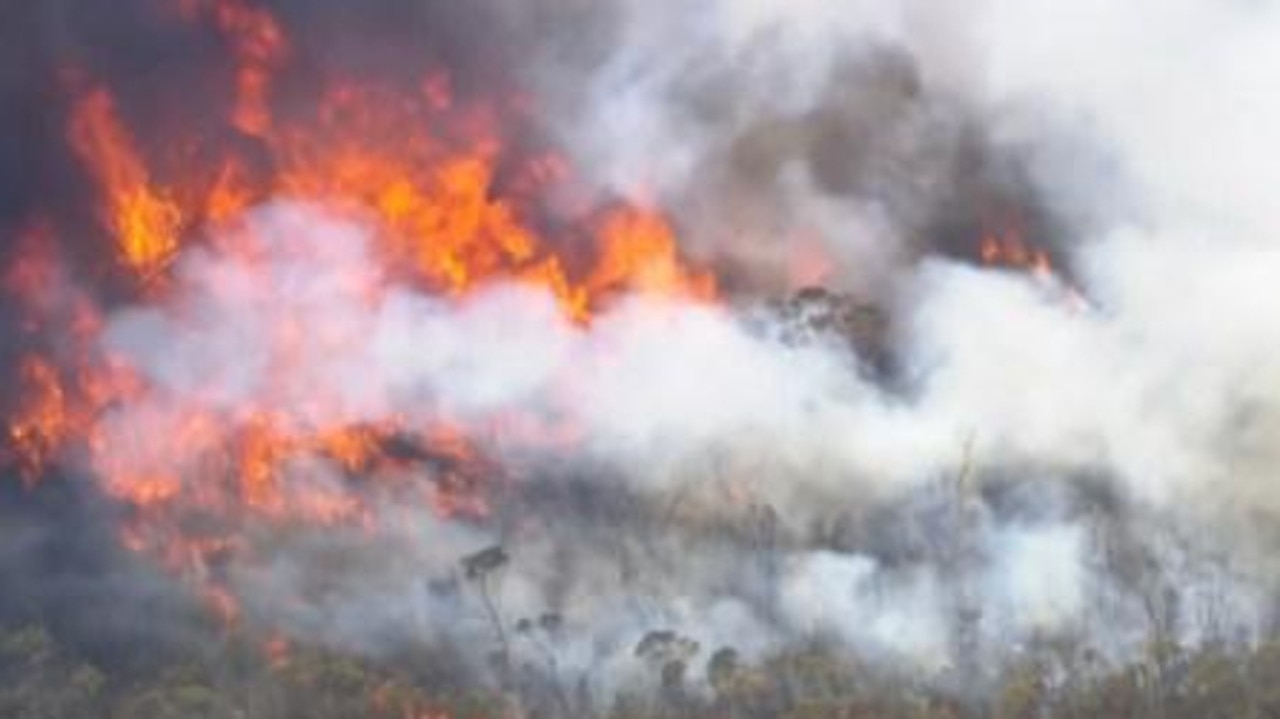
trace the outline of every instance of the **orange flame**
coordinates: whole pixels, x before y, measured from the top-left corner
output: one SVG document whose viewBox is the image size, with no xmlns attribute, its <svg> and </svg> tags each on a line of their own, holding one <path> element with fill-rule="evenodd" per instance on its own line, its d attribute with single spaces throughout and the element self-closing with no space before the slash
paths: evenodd
<svg viewBox="0 0 1280 719">
<path fill-rule="evenodd" d="M 1062 276 L 1054 266 L 1049 253 L 1028 243 L 1016 227 L 1008 227 L 1001 231 L 985 234 L 980 241 L 979 257 L 983 265 L 1029 273 L 1038 283 L 1051 288 L 1065 305 L 1075 312 L 1087 312 L 1094 306 L 1083 291 Z"/>
<path fill-rule="evenodd" d="M 681 264 L 674 235 L 669 225 L 661 216 L 635 209 L 626 208 L 608 216 L 600 233 L 603 246 L 601 258 L 587 285 L 595 295 L 622 288 L 648 293 L 710 299 L 715 293 L 714 279 L 708 274 L 689 271 Z"/>
<path fill-rule="evenodd" d="M 67 137 L 101 193 L 101 222 L 111 238 L 117 263 L 150 300 L 165 300 L 166 276 L 186 244 L 209 241 L 253 267 L 262 251 L 260 239 L 235 221 L 263 197 L 302 199 L 372 227 L 377 275 L 342 278 L 352 302 L 375 303 L 389 278 L 452 297 L 497 280 L 530 284 L 552 295 L 567 318 L 584 324 L 611 298 L 624 292 L 711 301 L 717 292 L 713 275 L 687 266 L 671 223 L 654 209 L 617 202 L 582 213 L 576 222 L 547 218 L 541 200 L 571 175 L 567 160 L 553 152 L 514 152 L 505 139 L 504 124 L 522 118 L 524 99 L 459 100 L 447 75 L 431 71 L 411 93 L 343 80 L 322 91 L 316 111 L 305 117 L 274 116 L 272 92 L 292 45 L 272 14 L 244 0 L 180 0 L 186 21 L 208 23 L 225 38 L 235 71 L 233 103 L 224 118 L 268 160 L 254 163 L 231 147 L 211 161 L 179 154 L 205 137 L 141 146 L 106 87 L 96 87 L 75 98 Z M 51 357 L 31 356 L 20 367 L 24 393 L 8 424 L 8 443 L 27 482 L 36 483 L 51 461 L 73 446 L 84 451 L 105 492 L 131 510 L 121 541 L 195 582 L 216 612 L 230 623 L 239 615 L 234 596 L 214 570 L 222 556 L 253 551 L 243 531 L 258 522 L 375 531 L 373 503 L 387 499 L 428 508 L 446 517 L 484 517 L 489 511 L 487 490 L 502 477 L 472 438 L 444 417 L 415 424 L 396 417 L 377 424 L 351 423 L 334 410 L 339 403 L 318 386 L 305 407 L 277 406 L 273 389 L 231 408 L 168 396 L 101 349 L 102 322 L 90 301 L 78 300 L 38 316 L 35 325 L 71 330 L 71 344 Z M 339 353 L 363 338 L 285 318 L 272 332 L 268 376 L 285 386 L 316 342 Z M 570 443 L 577 430 L 513 413 L 494 422 L 530 442 Z M 11 288 L 37 308 L 49 282 L 33 280 L 36 265 Z M 222 229 L 211 239 L 199 239 L 207 224 Z"/>
<path fill-rule="evenodd" d="M 66 398 L 56 369 L 50 362 L 39 357 L 28 357 L 21 360 L 20 377 L 26 391 L 9 424 L 9 444 L 17 459 L 18 469 L 26 484 L 34 484 L 44 472 L 47 464 L 61 443 L 66 440 L 72 429 L 67 414 Z"/>
<path fill-rule="evenodd" d="M 989 266 L 1009 268 L 1028 271 L 1039 278 L 1048 278 L 1053 276 L 1053 267 L 1048 253 L 1027 243 L 1020 232 L 1012 228 L 1008 228 L 1003 231 L 985 234 L 981 239 L 979 254 L 982 263 Z"/>
<path fill-rule="evenodd" d="M 228 39 L 236 64 L 236 100 L 230 116 L 232 125 L 245 134 L 260 137 L 266 136 L 270 132 L 273 120 L 270 105 L 270 93 L 274 75 L 281 69 L 288 54 L 288 44 L 283 32 L 273 16 L 265 10 L 248 5 L 242 0 L 184 0 L 180 8 L 186 18 L 193 19 L 208 14 L 218 29 Z"/>
<path fill-rule="evenodd" d="M 105 218 L 115 237 L 122 262 L 143 279 L 151 278 L 163 270 L 177 251 L 182 212 L 166 194 L 150 185 L 149 173 L 134 148 L 133 141 L 118 119 L 113 98 L 105 89 L 96 89 L 81 99 L 74 111 L 70 132 L 73 145 L 97 178 L 107 199 Z"/>
</svg>

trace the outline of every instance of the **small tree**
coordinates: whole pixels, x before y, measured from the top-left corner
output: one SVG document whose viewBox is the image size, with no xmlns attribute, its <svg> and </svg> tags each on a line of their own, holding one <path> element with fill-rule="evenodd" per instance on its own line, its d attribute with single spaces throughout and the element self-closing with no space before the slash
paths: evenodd
<svg viewBox="0 0 1280 719">
<path fill-rule="evenodd" d="M 476 584 L 484 607 L 494 630 L 498 646 L 496 657 L 496 663 L 506 679 L 510 669 L 510 647 L 504 624 L 498 607 L 491 582 L 498 572 L 509 564 L 510 559 L 503 547 L 496 545 L 464 557 L 461 562 L 466 578 Z"/>
</svg>

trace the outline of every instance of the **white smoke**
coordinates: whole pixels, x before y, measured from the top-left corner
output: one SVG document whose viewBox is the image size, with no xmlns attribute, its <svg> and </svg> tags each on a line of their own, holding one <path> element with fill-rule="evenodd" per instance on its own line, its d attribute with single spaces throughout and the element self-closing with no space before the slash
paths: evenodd
<svg viewBox="0 0 1280 719">
<path fill-rule="evenodd" d="M 173 432 L 174 408 L 194 404 L 223 412 L 274 411 L 316 430 L 399 417 L 423 422 L 440 416 L 475 430 L 499 458 L 528 463 L 530 448 L 492 429 L 492 420 L 514 410 L 567 422 L 582 435 L 567 458 L 554 448 L 526 465 L 567 467 L 671 510 L 672 536 L 631 540 L 627 527 L 585 529 L 586 545 L 567 529 L 522 526 L 510 533 L 411 515 L 392 559 L 329 565 L 287 546 L 264 565 L 238 569 L 257 612 L 289 615 L 304 630 L 361 642 L 409 623 L 428 637 L 483 636 L 491 630 L 474 594 L 424 594 L 417 578 L 448 575 L 461 554 L 501 540 L 514 556 L 501 590 L 504 617 L 563 611 L 576 637 L 559 650 L 572 667 L 627 665 L 634 642 L 649 628 L 673 628 L 712 647 L 756 637 L 752 650 L 829 630 L 853 649 L 940 671 L 958 661 L 955 618 L 974 605 L 981 635 L 1005 644 L 1046 632 L 1106 633 L 1141 612 L 1139 601 L 1094 558 L 1096 520 L 1031 489 L 1037 510 L 1015 520 L 989 507 L 936 534 L 973 543 L 972 556 L 951 561 L 907 510 L 889 532 L 911 551 L 827 547 L 807 530 L 840 513 L 864 516 L 944 490 L 956 494 L 944 507 L 981 503 L 988 474 L 1043 488 L 1098 475 L 1115 495 L 1195 536 L 1202 526 L 1206 553 L 1230 546 L 1246 557 L 1230 581 L 1240 623 L 1252 631 L 1274 575 L 1248 528 L 1280 510 L 1273 480 L 1280 401 L 1280 327 L 1270 315 L 1280 264 L 1280 216 L 1272 199 L 1280 139 L 1280 16 L 1269 6 L 1239 2 L 982 2 L 961 13 L 918 2 L 831 4 L 760 1 L 621 5 L 625 29 L 615 55 L 585 79 L 592 116 L 559 127 L 602 184 L 625 191 L 645 186 L 666 200 L 692 188 L 723 144 L 763 115 L 794 118 L 827 101 L 843 59 L 867 45 L 902 47 L 913 57 L 923 84 L 989 117 L 993 132 L 1032 147 L 1033 179 L 1052 205 L 1102 207 L 1109 220 L 1065 241 L 1080 302 L 1065 284 L 933 258 L 918 262 L 905 248 L 914 233 L 872 199 L 819 193 L 801 167 L 778 167 L 791 216 L 767 232 L 811 224 L 837 261 L 836 285 L 874 285 L 894 314 L 902 381 L 892 389 L 866 377 L 858 358 L 830 337 L 796 343 L 749 322 L 737 307 L 626 297 L 584 327 L 565 321 L 552 298 L 529 287 L 498 283 L 461 299 L 384 286 L 361 223 L 303 205 L 268 205 L 244 219 L 260 256 L 196 249 L 180 260 L 174 305 L 121 312 L 111 320 L 106 347 L 159 388 L 151 402 L 117 408 L 106 422 L 107 437 Z M 1095 190 L 1117 182 L 1064 160 L 1055 132 L 1065 116 L 1114 157 L 1124 179 L 1124 202 Z M 752 549 L 696 528 L 747 507 L 775 510 L 784 539 Z M 755 253 L 753 233 L 701 238 L 722 207 L 690 207 L 692 242 Z M 307 582 L 307 571 L 329 571 L 341 581 L 322 603 L 279 603 Z M 714 123 L 702 123 L 682 93 L 708 84 L 727 93 Z M 1215 582 L 1172 562 L 1166 570 L 1190 596 Z M 909 126 L 894 142 L 944 137 Z M 543 77 L 549 98 L 569 92 Z M 929 111 L 906 116 L 934 129 Z M 625 577 L 622 555 L 643 569 Z"/>
</svg>

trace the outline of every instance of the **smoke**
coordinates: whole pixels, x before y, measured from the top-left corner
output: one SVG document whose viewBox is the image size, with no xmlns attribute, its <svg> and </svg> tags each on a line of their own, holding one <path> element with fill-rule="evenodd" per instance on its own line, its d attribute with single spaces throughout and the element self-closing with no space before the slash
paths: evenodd
<svg viewBox="0 0 1280 719">
<path fill-rule="evenodd" d="M 772 292 L 818 282 L 867 295 L 892 291 L 892 275 L 930 251 L 972 258 L 983 235 L 1014 225 L 1065 260 L 1067 235 L 1105 215 L 1112 202 L 1100 207 L 1095 197 L 1109 193 L 1110 147 L 1078 132 L 1069 114 L 1025 109 L 981 86 L 987 58 L 979 39 L 980 18 L 913 2 L 845 4 L 838 12 L 811 5 L 715 2 L 694 12 L 672 6 L 622 2 L 612 52 L 584 67 L 561 62 L 534 66 L 532 82 L 551 97 L 552 129 L 598 182 L 623 193 L 657 197 L 686 223 L 689 249 L 713 258 L 736 285 Z M 1042 163 L 1069 161 L 1079 181 L 1092 183 L 1093 198 L 1070 198 L 1037 182 Z"/>
<path fill-rule="evenodd" d="M 201 459 L 176 445 L 139 453 L 125 437 L 171 434 L 190 406 L 238 418 L 271 411 L 320 433 L 399 416 L 421 424 L 448 417 L 517 474 L 494 520 L 444 521 L 389 501 L 375 510 L 390 534 L 374 541 L 359 532 L 286 540 L 225 569 L 260 620 L 375 652 L 406 638 L 490 647 L 494 630 L 483 603 L 501 601 L 501 625 L 549 613 L 569 618 L 558 661 L 570 672 L 627 662 L 637 638 L 656 627 L 671 628 L 703 645 L 760 652 L 831 629 L 854 649 L 916 670 L 951 671 L 968 641 L 997 660 L 1004 649 L 1037 634 L 1113 631 L 1140 616 L 1144 597 L 1089 557 L 1116 533 L 1105 522 L 1195 522 L 1218 518 L 1247 496 L 1254 511 L 1270 511 L 1253 493 L 1265 487 L 1266 456 L 1256 477 L 1235 461 L 1242 393 L 1234 387 L 1242 366 L 1267 358 L 1265 334 L 1231 332 L 1219 342 L 1172 303 L 1150 301 L 1125 278 L 1096 274 L 1097 307 L 1082 307 L 1042 281 L 939 261 L 919 267 L 905 292 L 899 341 L 907 389 L 876 383 L 846 346 L 819 331 L 797 337 L 778 315 L 750 318 L 731 308 L 640 298 L 624 300 L 583 327 L 565 321 L 551 296 L 502 283 L 455 300 L 384 284 L 360 223 L 315 207 L 285 204 L 257 209 L 239 230 L 259 244 L 252 253 L 193 250 L 178 264 L 172 306 L 118 311 L 105 331 L 107 349 L 157 387 L 153 399 L 118 407 L 102 423 L 128 476 Z M 461 579 L 458 558 L 492 544 L 511 554 L 495 601 Z M 499 421 L 514 411 L 555 419 L 578 429 L 570 447 L 533 445 Z M 348 492 L 341 470 L 318 456 L 292 460 L 283 481 L 320 495 Z M 1211 319 L 1249 295 L 1248 273 L 1238 273 L 1229 289 L 1211 290 L 1216 281 L 1167 283 L 1228 304 L 1205 311 Z M 1100 474 L 1120 500 L 1091 498 L 1083 478 Z M 603 502 L 541 501 L 546 492 L 599 494 Z M 1263 608 L 1231 613 L 1251 633 Z M 1195 578 L 1169 566 L 1173 580 L 1193 595 Z M 1120 640 L 1098 637 L 1109 653 L 1125 652 Z M 993 494 L 1011 482 L 1012 501 Z M 880 536 L 859 536 L 877 522 Z M 291 359 L 280 375 L 281 347 Z"/>
<path fill-rule="evenodd" d="M 519 79 L 535 91 L 542 131 L 588 170 L 580 191 L 632 197 L 673 212 L 686 252 L 715 267 L 731 292 L 726 304 L 624 296 L 584 325 L 566 320 L 553 297 L 522 285 L 497 282 L 460 298 L 433 295 L 384 275 L 362 218 L 298 202 L 270 201 L 177 260 L 168 304 L 112 308 L 101 349 L 135 369 L 155 390 L 103 417 L 104 463 L 140 476 L 164 467 L 199 474 L 176 442 L 138 445 L 129 438 L 175 436 L 194 406 L 240 426 L 267 412 L 317 432 L 404 418 L 417 425 L 447 419 L 501 468 L 487 516 L 441 516 L 372 481 L 358 484 L 322 453 L 292 459 L 281 482 L 324 498 L 358 494 L 372 505 L 380 531 L 251 528 L 267 538 L 217 569 L 252 619 L 299 636 L 382 653 L 410 641 L 451 645 L 480 671 L 496 647 L 520 666 L 585 676 L 607 691 L 645 673 L 647 661 L 708 656 L 725 645 L 757 656 L 821 636 L 873 660 L 942 681 L 980 677 L 1040 636 L 1075 637 L 1118 660 L 1159 631 L 1190 641 L 1250 640 L 1273 628 L 1276 429 L 1280 424 L 1280 332 L 1270 312 L 1280 261 L 1275 171 L 1280 17 L 1265 3 L 984 1 L 961 12 L 926 3 L 710 2 L 697 6 L 619 1 L 610 4 L 559 2 L 462 10 L 382 1 L 359 27 L 395 37 L 384 54 L 342 28 L 341 11 L 282 2 L 279 9 L 314 73 L 331 64 L 377 73 L 401 60 L 399 27 L 436 27 L 419 50 L 480 88 Z M 871 343 L 892 360 L 887 371 L 866 347 L 765 300 L 816 282 L 877 304 L 891 322 Z M 975 266 L 982 235 L 1011 226 L 1054 258 L 1054 278 Z M 440 487 L 448 470 L 419 460 L 374 479 Z M 572 442 L 534 442 L 511 421 L 512 414 L 568 429 Z M 501 564 L 474 577 L 458 560 L 498 545 Z M 510 47 L 491 60 L 441 27 Z M 656 654 L 636 647 L 659 629 L 681 637 Z"/>
</svg>

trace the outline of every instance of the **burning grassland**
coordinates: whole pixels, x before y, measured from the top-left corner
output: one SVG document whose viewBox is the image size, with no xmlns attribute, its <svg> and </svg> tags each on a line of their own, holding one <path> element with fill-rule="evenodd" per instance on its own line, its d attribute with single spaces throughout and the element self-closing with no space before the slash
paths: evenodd
<svg viewBox="0 0 1280 719">
<path fill-rule="evenodd" d="M 1 624 L 48 617 L 71 652 L 34 629 L 4 639 L 0 668 L 35 683 L 41 665 L 127 714 L 180 699 L 141 696 L 69 658 L 104 664 L 219 641 L 188 684 L 258 695 L 266 709 L 209 699 L 209 712 L 294 716 L 289 692 L 336 681 L 324 711 L 407 717 L 466 716 L 460 695 L 483 694 L 479 714 L 590 716 L 604 711 L 774 716 L 812 704 L 828 710 L 981 712 L 1024 699 L 1050 712 L 1085 711 L 1076 697 L 1131 679 L 1143 712 L 1158 714 L 1219 651 L 1265 663 L 1275 621 L 1273 448 L 1280 341 L 1268 311 L 1279 256 L 1266 239 L 1280 224 L 1249 188 L 1269 176 L 1248 152 L 1176 161 L 1188 128 L 1170 112 L 1147 131 L 1111 74 L 1149 84 L 1152 104 L 1179 93 L 1145 74 L 1147 56 L 1118 41 L 1106 73 L 1080 78 L 1070 46 L 1051 62 L 1012 38 L 1057 16 L 985 3 L 975 21 L 903 2 L 836 13 L 805 4 L 712 2 L 703 12 L 620 0 L 601 4 L 379 0 L 359 9 L 326 0 L 129 0 L 110 13 L 84 2 L 13 11 L 12 73 L 0 73 L 11 159 L 0 163 L 5 491 L 0 526 L 16 549 L 0 557 Z M 1256 55 L 1267 47 L 1235 15 L 1193 2 L 1165 21 L 1175 31 L 1211 16 Z M 1254 97 L 1251 57 L 1214 55 L 1230 97 Z M 124 611 L 80 613 L 76 592 L 156 609 L 153 627 Z M 1092 9 L 1123 36 L 1133 19 Z"/>
</svg>

